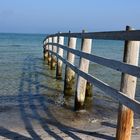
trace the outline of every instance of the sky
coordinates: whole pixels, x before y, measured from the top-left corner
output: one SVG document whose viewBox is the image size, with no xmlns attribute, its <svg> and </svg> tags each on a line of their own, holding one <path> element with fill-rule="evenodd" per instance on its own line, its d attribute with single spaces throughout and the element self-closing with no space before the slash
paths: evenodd
<svg viewBox="0 0 140 140">
<path fill-rule="evenodd" d="M 126 25 L 130 25 L 136 29 L 140 29 L 140 0 L 0 0 L 0 32 L 7 33 L 55 33 L 59 31 L 64 32 L 68 32 L 69 30 L 72 32 L 80 32 L 84 29 L 87 31 L 99 31 L 120 30 L 124 30 Z"/>
</svg>

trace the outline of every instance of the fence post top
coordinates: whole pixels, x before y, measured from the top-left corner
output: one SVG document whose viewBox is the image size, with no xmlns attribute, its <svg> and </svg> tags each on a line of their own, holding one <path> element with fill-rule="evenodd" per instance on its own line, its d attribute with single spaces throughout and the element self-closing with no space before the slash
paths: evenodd
<svg viewBox="0 0 140 140">
<path fill-rule="evenodd" d="M 87 31 L 84 29 L 83 28 L 82 33 L 85 33 Z"/>
<path fill-rule="evenodd" d="M 127 25 L 126 27 L 126 31 L 130 31 L 135 29 L 133 28 L 132 27 Z"/>
</svg>

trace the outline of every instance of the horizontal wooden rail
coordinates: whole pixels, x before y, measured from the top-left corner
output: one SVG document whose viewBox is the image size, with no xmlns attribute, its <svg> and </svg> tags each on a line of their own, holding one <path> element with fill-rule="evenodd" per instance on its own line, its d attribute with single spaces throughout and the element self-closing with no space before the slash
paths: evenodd
<svg viewBox="0 0 140 140">
<path fill-rule="evenodd" d="M 140 41 L 140 30 L 134 30 L 132 31 L 116 31 L 100 32 L 94 32 L 78 33 L 59 33 L 51 35 L 47 36 L 49 37 L 60 36 L 70 37 L 83 38 L 96 39 L 111 40 L 127 40 Z"/>
<path fill-rule="evenodd" d="M 140 67 L 128 64 L 115 60 L 113 60 L 101 57 L 91 54 L 83 52 L 80 51 L 75 49 L 69 48 L 66 46 L 55 43 L 47 43 L 48 46 L 49 44 L 52 45 L 59 47 L 76 55 L 87 59 L 98 64 L 105 66 L 118 71 L 132 75 L 136 77 L 140 78 Z"/>
<path fill-rule="evenodd" d="M 102 90 L 106 94 L 115 99 L 120 103 L 119 106 L 116 139 L 119 140 L 131 140 L 131 132 L 133 125 L 133 111 L 140 114 L 140 101 L 135 100 L 135 96 L 137 81 L 137 77 L 140 78 L 140 68 L 138 65 L 139 56 L 140 40 L 140 30 L 135 30 L 129 26 L 126 26 L 126 31 L 120 31 L 98 32 L 93 32 L 71 33 L 59 33 L 51 35 L 46 37 L 44 41 L 44 55 L 46 58 L 45 52 L 48 52 L 55 56 L 56 56 L 57 60 L 62 62 L 66 64 L 66 68 L 70 69 L 64 73 L 69 76 L 65 76 L 64 85 L 64 92 L 67 86 L 68 93 L 72 88 L 72 81 L 70 76 L 70 71 L 77 74 L 78 78 L 77 78 L 75 94 L 75 110 L 80 110 L 84 108 L 85 97 L 88 97 L 87 91 L 91 89 L 92 92 L 92 84 Z M 109 40 L 117 40 L 124 41 L 124 47 L 123 62 L 98 56 L 91 54 L 92 39 Z M 120 89 L 118 90 L 112 87 L 99 79 L 88 73 L 89 69 L 89 62 L 93 62 L 106 67 L 116 70 L 121 72 L 121 80 Z M 46 47 L 50 45 L 57 48 L 57 50 L 61 49 L 66 51 L 69 55 L 66 59 L 58 52 L 52 50 Z M 81 51 L 75 49 L 76 45 L 76 39 L 81 37 Z M 79 62 L 79 67 L 74 66 L 74 59 L 71 57 L 76 55 L 80 57 Z M 68 37 L 68 47 L 59 42 L 62 37 Z M 49 41 L 49 39 L 54 37 L 58 38 L 58 42 Z M 56 66 L 57 70 L 58 68 L 57 64 Z M 61 67 L 62 70 L 62 64 Z"/>
<path fill-rule="evenodd" d="M 48 51 L 50 52 L 55 55 L 56 55 L 56 57 L 60 59 L 74 71 L 79 75 L 84 78 L 88 81 L 92 83 L 103 91 L 108 95 L 109 95 L 113 98 L 120 101 L 120 102 L 128 107 L 137 113 L 140 114 L 140 102 L 137 101 L 128 97 L 126 97 L 128 96 L 119 91 L 113 88 L 107 84 L 91 75 L 80 70 L 75 66 L 70 63 L 62 57 L 56 53 L 50 50 Z"/>
</svg>

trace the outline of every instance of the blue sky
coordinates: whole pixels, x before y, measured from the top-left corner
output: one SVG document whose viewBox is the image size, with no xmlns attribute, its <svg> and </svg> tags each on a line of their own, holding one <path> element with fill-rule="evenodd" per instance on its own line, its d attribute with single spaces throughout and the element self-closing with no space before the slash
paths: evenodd
<svg viewBox="0 0 140 140">
<path fill-rule="evenodd" d="M 79 32 L 83 29 L 86 29 L 88 31 L 95 31 L 118 30 L 124 30 L 126 25 L 130 25 L 137 29 L 140 29 L 140 0 L 0 0 L 0 32 L 5 32 L 28 33 L 52 33 L 60 31 L 65 32 L 69 30 L 73 32 Z"/>
</svg>

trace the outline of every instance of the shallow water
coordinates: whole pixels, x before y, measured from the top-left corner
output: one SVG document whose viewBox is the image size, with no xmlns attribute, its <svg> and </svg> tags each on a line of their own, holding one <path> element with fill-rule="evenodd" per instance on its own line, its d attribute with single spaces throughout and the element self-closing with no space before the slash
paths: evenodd
<svg viewBox="0 0 140 140">
<path fill-rule="evenodd" d="M 76 139 L 85 139 L 89 138 L 93 139 L 93 137 L 101 139 L 114 139 L 116 130 L 116 122 L 117 118 L 118 102 L 113 100 L 104 94 L 100 90 L 93 86 L 93 98 L 86 98 L 86 107 L 87 111 L 83 112 L 77 112 L 73 111 L 74 105 L 74 96 L 65 98 L 63 96 L 63 86 L 64 80 L 55 80 L 55 70 L 50 71 L 50 69 L 47 64 L 43 59 L 43 55 L 42 42 L 45 36 L 46 35 L 32 34 L 0 34 L 0 139 L 44 139 L 48 138 L 61 139 L 69 138 Z M 94 41 L 93 45 L 92 53 L 100 56 L 109 57 L 113 59 L 122 60 L 123 44 L 122 42 L 106 41 Z M 93 63 L 90 66 L 90 73 L 101 79 L 119 90 L 120 73 Z M 139 116 L 135 116 L 135 129 L 133 129 L 133 135 L 139 137 L 140 132 L 139 127 Z M 80 41 L 78 39 L 77 48 L 80 49 Z M 79 58 L 77 56 L 75 64 L 78 65 Z M 63 78 L 64 76 L 64 71 L 65 66 L 63 66 Z M 139 99 L 139 94 L 137 90 L 137 98 Z M 140 86 L 138 82 L 138 89 L 138 90 Z M 67 44 L 67 39 L 64 43 Z M 65 58 L 67 53 L 64 53 Z M 85 136 L 81 135 L 85 133 Z M 78 135 L 75 133 L 78 132 Z"/>
<path fill-rule="evenodd" d="M 54 100 L 57 104 L 61 104 L 65 102 L 62 95 L 63 89 L 63 81 L 59 81 L 55 79 L 55 71 L 50 71 L 47 65 L 43 59 L 43 55 L 42 42 L 46 35 L 34 34 L 0 34 L 0 98 L 2 104 L 2 99 L 6 99 L 10 102 L 14 103 L 16 99 L 15 97 L 22 92 L 25 96 L 28 92 L 34 95 L 46 95 L 50 98 Z M 93 41 L 92 53 L 101 56 L 122 61 L 123 51 L 123 42 L 113 41 L 105 41 L 101 40 L 99 41 Z M 92 63 L 90 66 L 90 73 L 94 75 L 98 78 L 111 85 L 115 88 L 119 89 L 120 83 L 120 79 L 121 73 L 112 70 L 96 64 Z M 102 94 L 99 94 L 100 90 L 94 87 L 94 96 L 98 97 L 98 99 L 102 99 L 106 97 Z M 140 101 L 140 96 L 138 91 L 140 90 L 140 82 L 138 82 L 136 97 Z M 80 40 L 78 40 L 77 49 L 80 49 Z M 68 100 L 70 100 L 70 104 L 73 104 L 73 98 Z M 75 64 L 78 65 L 78 59 L 77 57 Z M 65 44 L 67 44 L 67 40 L 65 40 Z M 111 101 L 108 97 L 107 100 Z M 66 56 L 66 53 L 63 54 Z M 64 72 L 63 75 L 64 77 Z"/>
</svg>

